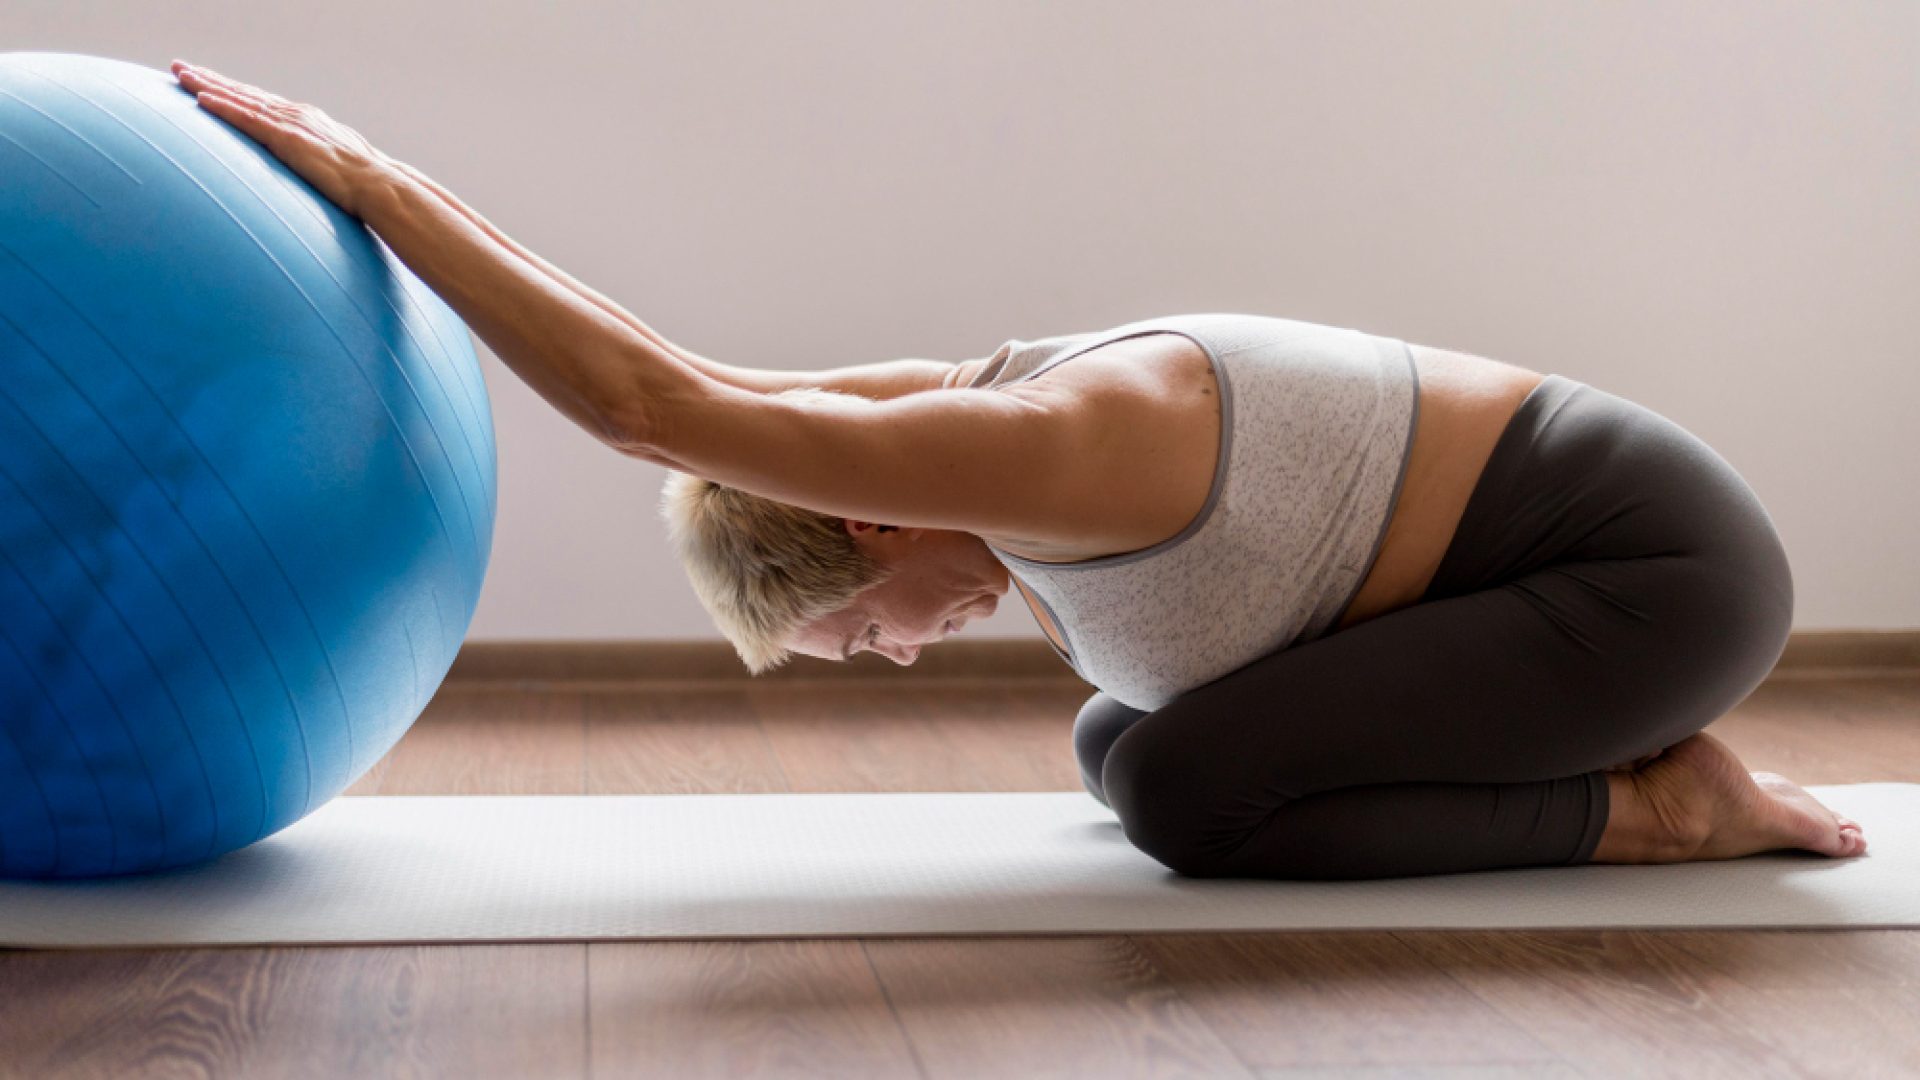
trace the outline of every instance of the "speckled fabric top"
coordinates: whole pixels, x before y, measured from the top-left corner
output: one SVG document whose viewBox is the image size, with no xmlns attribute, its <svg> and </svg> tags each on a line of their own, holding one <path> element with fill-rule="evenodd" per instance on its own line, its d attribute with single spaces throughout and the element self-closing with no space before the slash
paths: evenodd
<svg viewBox="0 0 1920 1080">
<path fill-rule="evenodd" d="M 1102 345 L 1143 334 L 1173 332 L 1190 338 L 1208 354 L 1220 387 L 1221 441 L 1213 484 L 1203 509 L 1181 533 L 1143 550 L 1071 563 L 1039 563 L 989 546 L 994 555 L 1040 600 L 1068 645 L 1063 657 L 1084 679 L 1128 706 L 1148 711 L 1267 654 L 1324 636 L 1343 616 L 1379 552 L 1404 476 L 1417 418 L 1418 374 L 1406 343 L 1348 329 L 1256 315 L 1196 314 L 1160 317 L 1101 331 L 1005 343 L 969 387 L 992 389 L 1024 381 Z"/>
</svg>

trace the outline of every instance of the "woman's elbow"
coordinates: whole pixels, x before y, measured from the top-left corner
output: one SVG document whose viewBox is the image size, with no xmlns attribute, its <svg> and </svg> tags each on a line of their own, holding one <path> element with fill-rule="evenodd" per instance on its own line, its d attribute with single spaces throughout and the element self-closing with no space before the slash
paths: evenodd
<svg viewBox="0 0 1920 1080">
<path fill-rule="evenodd" d="M 687 395 L 686 389 L 675 387 L 671 377 L 681 373 L 669 370 L 652 357 L 643 357 L 612 382 L 595 412 L 598 420 L 596 434 L 602 442 L 623 455 L 660 464 L 668 464 L 670 433 L 678 405 Z"/>
</svg>

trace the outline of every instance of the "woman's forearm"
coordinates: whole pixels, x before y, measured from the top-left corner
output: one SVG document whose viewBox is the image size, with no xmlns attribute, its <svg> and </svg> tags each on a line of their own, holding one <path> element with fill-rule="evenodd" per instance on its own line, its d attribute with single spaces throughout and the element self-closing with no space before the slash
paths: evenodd
<svg viewBox="0 0 1920 1080">
<path fill-rule="evenodd" d="M 685 368 L 684 362 L 644 331 L 558 281 L 493 230 L 479 224 L 407 169 L 390 169 L 371 185 L 358 208 L 360 216 L 425 283 L 455 310 L 500 359 L 553 406 L 604 443 L 624 450 L 629 444 L 629 420 L 661 382 L 679 377 L 667 368 Z"/>
<path fill-rule="evenodd" d="M 556 282 L 706 375 L 718 378 L 728 367 L 695 354 L 671 342 L 626 309 L 519 244 L 447 189 L 422 172 L 403 162 L 395 161 L 395 166 L 472 223 L 499 244 L 523 259 Z"/>
<path fill-rule="evenodd" d="M 395 165 L 500 244 L 573 293 L 634 330 L 703 375 L 738 388 L 763 393 L 799 388 L 830 388 L 881 400 L 939 384 L 954 368 L 951 362 L 925 359 L 904 359 L 832 369 L 822 372 L 745 368 L 713 361 L 673 343 L 622 306 L 522 246 L 447 189 L 408 164 L 396 161 Z"/>
</svg>

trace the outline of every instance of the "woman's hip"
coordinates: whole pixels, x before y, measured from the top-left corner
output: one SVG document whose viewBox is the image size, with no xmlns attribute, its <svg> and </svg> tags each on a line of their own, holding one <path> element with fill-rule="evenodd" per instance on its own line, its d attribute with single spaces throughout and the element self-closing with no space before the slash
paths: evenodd
<svg viewBox="0 0 1920 1080">
<path fill-rule="evenodd" d="M 1756 612 L 1791 619 L 1792 579 L 1785 552 L 1772 520 L 1749 485 L 1720 454 L 1675 422 L 1646 407 L 1562 376 L 1550 375 L 1524 401 L 1503 432 L 1467 504 L 1458 527 L 1423 599 L 1437 599 L 1490 587 L 1554 564 L 1683 555 L 1696 560 L 1702 574 L 1749 597 Z"/>
</svg>

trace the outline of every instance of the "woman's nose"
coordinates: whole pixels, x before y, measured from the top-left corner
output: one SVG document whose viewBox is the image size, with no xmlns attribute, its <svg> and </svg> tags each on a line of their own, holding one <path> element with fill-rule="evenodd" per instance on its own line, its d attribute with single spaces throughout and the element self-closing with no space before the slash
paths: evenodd
<svg viewBox="0 0 1920 1080">
<path fill-rule="evenodd" d="M 915 645 L 895 644 L 887 654 L 897 664 L 904 666 L 910 666 L 917 658 L 921 646 Z"/>
</svg>

